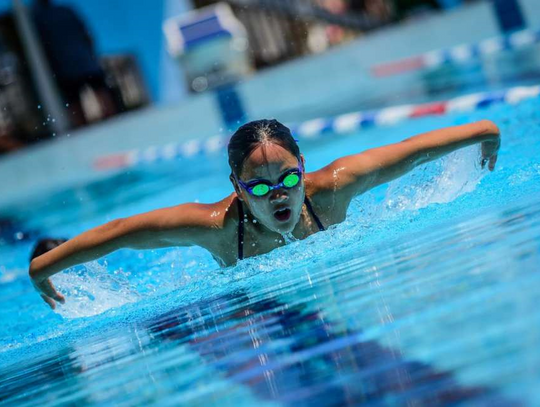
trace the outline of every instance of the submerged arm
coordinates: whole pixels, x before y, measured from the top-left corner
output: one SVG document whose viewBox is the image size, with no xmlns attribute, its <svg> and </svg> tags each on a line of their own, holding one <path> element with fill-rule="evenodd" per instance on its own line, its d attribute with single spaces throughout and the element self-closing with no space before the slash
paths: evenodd
<svg viewBox="0 0 540 407">
<path fill-rule="evenodd" d="M 368 150 L 359 154 L 344 157 L 333 162 L 325 169 L 339 174 L 339 189 L 349 194 L 351 198 L 376 186 L 390 181 L 403 175 L 419 165 L 432 161 L 458 149 L 478 143 L 482 143 L 482 167 L 487 163 L 489 169 L 493 170 L 496 162 L 500 141 L 499 129 L 493 122 L 486 120 L 475 123 L 451 127 L 433 131 L 415 136 L 398 143 Z"/>
<path fill-rule="evenodd" d="M 121 248 L 144 249 L 201 244 L 212 228 L 203 205 L 193 204 L 186 204 L 170 208 L 162 209 L 127 218 L 118 219 L 87 231 L 66 242 L 50 251 L 32 260 L 29 271 L 32 282 L 43 298 L 51 307 L 55 308 L 55 300 L 64 303 L 64 297 L 56 291 L 49 278 L 56 273 L 79 264 L 94 260 Z"/>
</svg>

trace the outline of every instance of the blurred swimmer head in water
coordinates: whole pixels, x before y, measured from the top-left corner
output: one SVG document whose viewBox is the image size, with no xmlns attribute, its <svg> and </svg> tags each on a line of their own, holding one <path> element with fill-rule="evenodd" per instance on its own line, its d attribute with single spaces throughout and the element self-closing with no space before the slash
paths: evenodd
<svg viewBox="0 0 540 407">
<path fill-rule="evenodd" d="M 53 249 L 58 246 L 59 246 L 67 241 L 67 239 L 41 238 L 36 244 L 32 253 L 31 252 L 30 261 L 37 257 Z"/>
<path fill-rule="evenodd" d="M 250 122 L 240 127 L 233 135 L 228 146 L 229 163 L 232 172 L 230 176 L 231 181 L 239 198 L 247 208 L 255 220 L 270 230 L 281 233 L 288 233 L 293 230 L 300 217 L 305 196 L 304 183 L 304 159 L 289 129 L 276 120 L 268 120 L 264 119 Z"/>
</svg>

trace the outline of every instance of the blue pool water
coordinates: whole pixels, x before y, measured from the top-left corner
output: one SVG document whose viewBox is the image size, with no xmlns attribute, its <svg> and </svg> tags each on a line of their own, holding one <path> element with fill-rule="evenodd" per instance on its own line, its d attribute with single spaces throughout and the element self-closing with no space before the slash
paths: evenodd
<svg viewBox="0 0 540 407">
<path fill-rule="evenodd" d="M 383 405 L 540 405 L 540 312 L 537 306 L 540 296 L 540 99 L 533 99 L 515 106 L 499 105 L 480 112 L 412 120 L 395 127 L 366 130 L 353 135 L 329 137 L 315 142 L 301 142 L 308 170 L 314 170 L 343 155 L 403 139 L 426 130 L 487 118 L 496 122 L 502 130 L 502 147 L 495 173 L 480 169 L 477 145 L 418 168 L 406 176 L 355 199 L 345 222 L 327 231 L 226 269 L 220 269 L 207 252 L 198 248 L 175 248 L 140 252 L 125 250 L 54 276 L 53 281 L 66 296 L 66 304 L 53 312 L 42 302 L 27 278 L 28 256 L 38 236 L 69 237 L 111 219 L 189 201 L 212 202 L 231 192 L 224 152 L 209 160 L 183 161 L 134 169 L 106 180 L 23 202 L 7 211 L 16 235 L 4 237 L 0 249 L 0 405 L 78 404 L 139 405 L 147 403 L 241 405 L 263 404 L 328 405 L 356 404 Z"/>
</svg>

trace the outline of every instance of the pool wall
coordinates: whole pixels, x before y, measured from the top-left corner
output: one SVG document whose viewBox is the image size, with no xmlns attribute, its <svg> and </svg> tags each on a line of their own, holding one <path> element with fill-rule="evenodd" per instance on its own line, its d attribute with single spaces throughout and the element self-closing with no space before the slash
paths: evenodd
<svg viewBox="0 0 540 407">
<path fill-rule="evenodd" d="M 410 99 L 391 99 L 393 94 L 409 94 L 411 98 L 421 94 L 424 86 L 415 73 L 374 80 L 368 72 L 373 65 L 463 43 L 476 42 L 499 34 L 497 22 L 489 2 L 482 2 L 381 30 L 323 54 L 290 62 L 263 72 L 238 85 L 238 91 L 246 107 L 248 118 L 275 117 L 285 122 L 304 120 L 323 115 L 331 115 L 366 107 L 379 107 L 383 104 L 409 103 Z M 2 158 L 0 162 L 0 175 L 3 180 L 3 192 L 0 198 L 0 211 L 28 197 L 96 180 L 109 174 L 94 171 L 92 164 L 96 158 L 104 155 L 157 145 L 163 145 L 196 138 L 207 138 L 223 132 L 220 112 L 213 94 L 208 93 L 195 96 L 175 105 L 135 112 L 71 134 Z M 540 27 L 540 4 L 535 0 L 521 0 L 530 28 Z M 291 86 L 299 91 L 291 94 Z"/>
</svg>

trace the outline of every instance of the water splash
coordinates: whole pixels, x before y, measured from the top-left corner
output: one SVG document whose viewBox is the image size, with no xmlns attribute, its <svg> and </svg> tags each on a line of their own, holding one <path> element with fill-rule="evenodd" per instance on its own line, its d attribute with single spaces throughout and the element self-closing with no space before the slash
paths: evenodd
<svg viewBox="0 0 540 407">
<path fill-rule="evenodd" d="M 65 304 L 57 306 L 57 312 L 64 317 L 71 318 L 87 317 L 99 314 L 111 308 L 115 308 L 131 302 L 136 302 L 141 296 L 131 288 L 127 274 L 121 269 L 109 272 L 106 265 L 95 261 L 58 274 L 52 278 L 53 282 L 67 299 Z"/>
<path fill-rule="evenodd" d="M 457 151 L 435 162 L 420 167 L 390 184 L 388 188 L 384 205 L 387 211 L 394 212 L 417 210 L 436 203 L 441 204 L 450 202 L 463 195 L 473 191 L 487 172 L 480 169 L 478 165 L 479 152 L 477 145 L 469 148 Z"/>
<path fill-rule="evenodd" d="M 207 285 L 208 276 L 212 276 L 212 287 L 225 286 L 231 282 L 278 270 L 289 270 L 324 260 L 329 255 L 326 247 L 332 247 L 336 257 L 357 250 L 360 241 L 364 245 L 376 244 L 383 236 L 393 238 L 403 231 L 403 225 L 414 219 L 418 211 L 435 203 L 446 203 L 474 190 L 485 173 L 475 164 L 478 152 L 475 147 L 455 153 L 442 160 L 430 163 L 391 183 L 382 196 L 380 190 L 370 191 L 352 201 L 345 222 L 333 226 L 325 233 L 318 233 L 301 242 L 291 233 L 281 234 L 286 245 L 267 254 L 240 262 L 238 266 L 221 270 L 204 250 L 197 248 L 185 248 L 140 252 L 126 261 L 126 256 L 119 256 L 118 261 L 112 256 L 108 256 L 110 265 L 94 262 L 81 270 L 55 275 L 55 283 L 68 298 L 67 304 L 57 310 L 59 314 L 68 318 L 75 318 L 95 315 L 139 300 L 144 297 L 160 295 L 179 289 L 194 293 Z M 134 276 L 120 269 L 137 270 Z"/>
<path fill-rule="evenodd" d="M 288 233 L 281 234 L 286 244 L 290 244 L 298 241 L 298 239 L 291 233 L 293 232 L 286 232 Z"/>
</svg>

